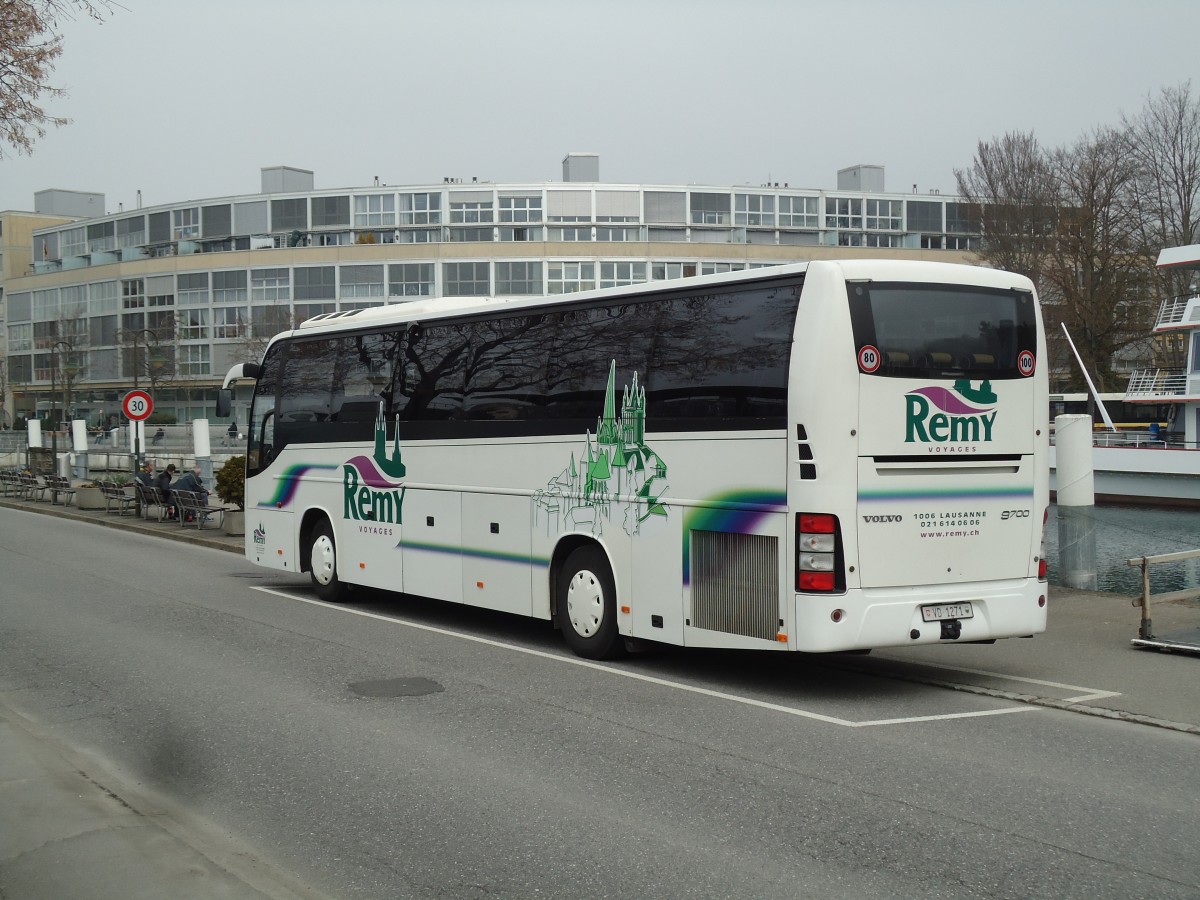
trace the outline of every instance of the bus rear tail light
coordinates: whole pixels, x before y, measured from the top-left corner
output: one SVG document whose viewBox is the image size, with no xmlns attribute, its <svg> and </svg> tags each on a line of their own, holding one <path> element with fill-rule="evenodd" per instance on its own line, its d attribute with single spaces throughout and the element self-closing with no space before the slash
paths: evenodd
<svg viewBox="0 0 1200 900">
<path fill-rule="evenodd" d="M 1047 581 L 1048 575 L 1048 567 L 1046 559 L 1046 530 L 1048 519 L 1049 508 L 1047 507 L 1044 511 L 1038 562 L 1038 581 Z"/>
<path fill-rule="evenodd" d="M 830 593 L 845 590 L 845 583 L 842 559 L 840 527 L 837 517 L 831 514 L 809 513 L 798 513 L 797 518 L 797 540 L 796 589 L 803 592 Z"/>
</svg>

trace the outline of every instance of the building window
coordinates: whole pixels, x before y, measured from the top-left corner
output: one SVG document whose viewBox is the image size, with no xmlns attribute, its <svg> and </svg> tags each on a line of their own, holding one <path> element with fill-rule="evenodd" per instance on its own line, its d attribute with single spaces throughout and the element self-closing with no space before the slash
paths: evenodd
<svg viewBox="0 0 1200 900">
<path fill-rule="evenodd" d="M 837 246 L 843 246 L 858 247 L 865 246 L 865 237 L 863 233 L 850 231 L 837 232 Z"/>
<path fill-rule="evenodd" d="M 489 223 L 493 222 L 493 209 L 492 200 L 452 201 L 450 205 L 450 223 L 455 224 Z"/>
<path fill-rule="evenodd" d="M 144 284 L 143 279 L 130 279 L 121 281 L 122 297 L 122 309 L 139 309 L 145 307 Z"/>
<path fill-rule="evenodd" d="M 266 269 L 251 270 L 251 301 L 255 303 L 266 303 L 285 302 L 290 300 L 290 273 L 288 268 L 270 268 Z"/>
<path fill-rule="evenodd" d="M 9 325 L 7 329 L 8 335 L 8 349 L 10 353 L 22 351 L 32 351 L 33 328 L 31 322 L 17 325 Z"/>
<path fill-rule="evenodd" d="M 543 230 L 541 226 L 507 227 L 498 227 L 499 237 L 500 241 L 514 241 L 521 242 L 542 240 L 542 236 Z"/>
<path fill-rule="evenodd" d="M 696 276 L 698 267 L 693 263 L 683 263 L 661 262 L 652 264 L 651 280 L 666 280 Z"/>
<path fill-rule="evenodd" d="M 730 225 L 730 198 L 728 194 L 703 193 L 691 192 L 691 225 Z"/>
<path fill-rule="evenodd" d="M 210 345 L 205 344 L 181 346 L 177 350 L 178 366 L 179 374 L 187 376 L 211 375 Z"/>
<path fill-rule="evenodd" d="M 881 248 L 898 248 L 903 246 L 903 240 L 901 235 L 884 234 L 866 233 L 864 245 L 868 247 Z"/>
<path fill-rule="evenodd" d="M 706 275 L 724 273 L 735 271 L 742 271 L 746 267 L 741 263 L 702 262 L 700 270 L 700 275 Z"/>
<path fill-rule="evenodd" d="M 463 227 L 463 228 L 450 228 L 450 238 L 451 242 L 491 242 L 494 237 L 494 231 L 492 227 Z"/>
<path fill-rule="evenodd" d="M 407 225 L 435 225 L 441 223 L 441 214 L 440 205 L 442 196 L 438 193 L 414 193 L 400 195 L 400 223 Z"/>
<path fill-rule="evenodd" d="M 177 275 L 177 306 L 207 306 L 209 302 L 209 273 L 191 273 Z"/>
<path fill-rule="evenodd" d="M 597 225 L 595 231 L 596 241 L 615 242 L 631 242 L 639 240 L 640 234 L 640 229 L 636 227 L 617 227 L 601 225 Z"/>
<path fill-rule="evenodd" d="M 432 263 L 404 263 L 388 265 L 388 294 L 392 297 L 409 297 L 432 296 L 434 285 L 434 267 Z"/>
<path fill-rule="evenodd" d="M 946 231 L 952 233 L 976 235 L 982 232 L 980 209 L 968 203 L 947 202 L 945 207 L 946 217 Z"/>
<path fill-rule="evenodd" d="M 247 274 L 245 270 L 234 270 L 236 271 L 212 272 L 213 303 L 245 303 L 247 299 Z"/>
<path fill-rule="evenodd" d="M 350 226 L 350 199 L 348 195 L 340 196 L 318 197 L 311 198 L 312 216 L 312 224 L 313 228 L 344 226 Z"/>
<path fill-rule="evenodd" d="M 485 262 L 443 263 L 443 296 L 487 296 L 491 293 L 489 263 Z"/>
<path fill-rule="evenodd" d="M 61 234 L 61 251 L 63 257 L 79 256 L 87 254 L 86 228 L 80 227 L 64 230 Z"/>
<path fill-rule="evenodd" d="M 115 224 L 111 221 L 87 225 L 88 249 L 90 253 L 109 251 L 116 249 Z"/>
<path fill-rule="evenodd" d="M 900 231 L 903 226 L 903 201 L 868 198 L 866 202 L 866 230 L 885 230 Z"/>
<path fill-rule="evenodd" d="M 179 311 L 179 340 L 206 340 L 210 338 L 209 310 L 200 308 L 191 308 Z"/>
<path fill-rule="evenodd" d="M 825 227 L 830 229 L 845 230 L 861 230 L 863 226 L 863 202 L 861 198 L 845 198 L 827 197 L 825 207 Z"/>
<path fill-rule="evenodd" d="M 551 241 L 562 242 L 590 242 L 592 238 L 592 229 L 590 225 L 586 225 L 575 227 L 553 227 L 549 228 L 549 237 Z"/>
<path fill-rule="evenodd" d="M 944 231 L 942 219 L 943 204 L 939 201 L 922 201 L 910 200 L 906 202 L 907 210 L 907 231 L 915 233 L 929 233 L 940 234 Z"/>
<path fill-rule="evenodd" d="M 298 301 L 313 300 L 332 300 L 336 298 L 335 269 L 332 265 L 324 267 L 308 267 L 296 268 L 293 273 L 294 287 L 294 299 Z"/>
<path fill-rule="evenodd" d="M 340 270 L 340 280 L 341 284 L 340 297 L 345 298 L 360 298 L 381 297 L 385 296 L 384 267 L 381 263 L 373 265 L 343 265 Z"/>
<path fill-rule="evenodd" d="M 406 244 L 428 243 L 441 242 L 442 229 L 438 229 L 408 229 L 400 231 L 396 242 Z"/>
<path fill-rule="evenodd" d="M 795 196 L 780 196 L 779 201 L 779 226 L 786 228 L 800 228 L 815 229 L 819 228 L 819 198 L 815 197 Z"/>
<path fill-rule="evenodd" d="M 380 194 L 376 195 L 355 195 L 354 200 L 354 226 L 359 227 L 369 227 L 392 226 L 396 224 L 395 198 L 393 194 Z"/>
<path fill-rule="evenodd" d="M 523 261 L 505 262 L 497 261 L 496 266 L 496 292 L 497 296 L 538 295 L 543 294 L 542 262 L 536 261 Z"/>
<path fill-rule="evenodd" d="M 308 228 L 308 205 L 305 198 L 291 198 L 271 200 L 271 231 L 305 230 Z"/>
<path fill-rule="evenodd" d="M 243 307 L 215 307 L 213 311 L 213 337 L 230 339 L 241 337 L 244 333 L 243 329 L 247 319 L 247 309 Z"/>
<path fill-rule="evenodd" d="M 619 262 L 600 262 L 600 276 L 598 287 L 602 288 L 624 286 L 642 283 L 646 281 L 646 262 Z"/>
<path fill-rule="evenodd" d="M 144 245 L 146 241 L 145 217 L 140 215 L 117 221 L 117 248 L 124 248 Z"/>
<path fill-rule="evenodd" d="M 198 207 L 178 209 L 172 211 L 173 221 L 173 240 L 188 240 L 200 237 L 200 211 Z"/>
<path fill-rule="evenodd" d="M 548 275 L 547 280 L 547 289 L 549 294 L 560 294 L 596 288 L 595 277 L 595 262 L 549 262 L 547 266 Z"/>
<path fill-rule="evenodd" d="M 542 197 L 538 196 L 514 197 L 499 197 L 499 222 L 504 223 L 533 223 L 542 221 Z"/>
<path fill-rule="evenodd" d="M 771 195 L 745 194 L 737 194 L 735 198 L 736 207 L 735 211 L 734 224 L 744 226 L 775 226 L 775 197 Z"/>
</svg>

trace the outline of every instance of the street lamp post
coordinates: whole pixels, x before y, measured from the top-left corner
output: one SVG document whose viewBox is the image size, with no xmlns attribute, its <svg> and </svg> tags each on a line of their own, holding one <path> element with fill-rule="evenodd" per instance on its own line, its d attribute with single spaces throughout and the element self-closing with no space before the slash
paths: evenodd
<svg viewBox="0 0 1200 900">
<path fill-rule="evenodd" d="M 57 438 L 59 425 L 57 413 L 57 404 L 58 394 L 57 375 L 59 367 L 60 349 L 65 347 L 69 353 L 74 351 L 73 345 L 66 341 L 59 340 L 51 348 L 52 377 L 51 394 L 52 405 L 51 410 L 51 418 L 53 422 L 53 429 L 51 433 L 53 463 L 56 477 L 59 473 L 58 468 Z M 64 407 L 67 400 L 64 396 Z"/>
</svg>

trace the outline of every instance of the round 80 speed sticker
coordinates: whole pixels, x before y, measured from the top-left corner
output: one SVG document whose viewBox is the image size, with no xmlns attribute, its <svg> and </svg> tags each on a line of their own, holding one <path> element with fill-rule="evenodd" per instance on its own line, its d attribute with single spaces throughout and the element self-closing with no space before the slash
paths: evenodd
<svg viewBox="0 0 1200 900">
<path fill-rule="evenodd" d="M 873 373 L 879 369 L 882 361 L 881 355 L 878 349 L 872 345 L 863 345 L 858 352 L 858 363 L 860 368 L 863 372 L 868 374 Z"/>
<path fill-rule="evenodd" d="M 1021 375 L 1027 377 L 1033 374 L 1036 366 L 1034 354 L 1028 350 L 1023 350 L 1019 355 L 1017 361 L 1017 366 Z"/>
</svg>

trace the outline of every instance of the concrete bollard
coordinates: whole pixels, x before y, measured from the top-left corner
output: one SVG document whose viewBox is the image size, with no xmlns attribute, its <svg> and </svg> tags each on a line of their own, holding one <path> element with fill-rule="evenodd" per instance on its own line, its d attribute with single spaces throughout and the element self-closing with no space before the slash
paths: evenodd
<svg viewBox="0 0 1200 900">
<path fill-rule="evenodd" d="M 1056 471 L 1060 577 L 1063 584 L 1068 587 L 1094 590 L 1098 587 L 1094 507 L 1093 432 L 1091 416 L 1063 415 L 1055 418 Z"/>
<path fill-rule="evenodd" d="M 88 471 L 88 453 L 89 447 L 87 427 L 86 421 L 77 419 L 71 422 L 74 466 L 72 474 L 74 478 L 86 481 L 90 477 Z"/>
<path fill-rule="evenodd" d="M 197 465 L 201 468 L 201 480 L 211 491 L 214 484 L 213 465 L 211 454 L 211 444 L 209 434 L 209 423 L 207 419 L 197 419 L 192 422 L 194 451 Z"/>
</svg>

